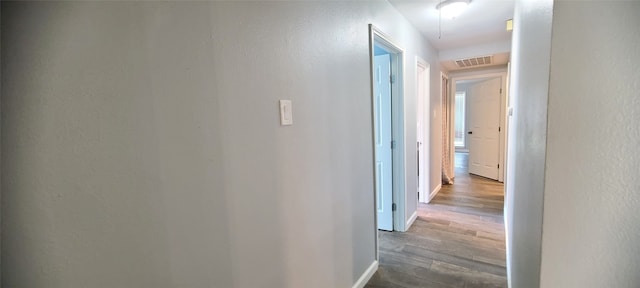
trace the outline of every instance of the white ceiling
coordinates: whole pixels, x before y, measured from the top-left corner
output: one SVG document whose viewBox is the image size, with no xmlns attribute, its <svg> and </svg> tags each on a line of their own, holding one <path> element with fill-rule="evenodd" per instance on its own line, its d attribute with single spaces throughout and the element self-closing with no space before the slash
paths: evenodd
<svg viewBox="0 0 640 288">
<path fill-rule="evenodd" d="M 510 49 L 511 32 L 506 31 L 506 20 L 513 18 L 514 0 L 472 0 L 464 12 L 454 19 L 440 18 L 436 6 L 442 1 L 438 0 L 389 0 L 391 4 L 413 24 L 432 44 L 440 53 L 440 57 L 443 62 L 462 58 L 483 56 L 491 54 L 508 53 Z"/>
</svg>

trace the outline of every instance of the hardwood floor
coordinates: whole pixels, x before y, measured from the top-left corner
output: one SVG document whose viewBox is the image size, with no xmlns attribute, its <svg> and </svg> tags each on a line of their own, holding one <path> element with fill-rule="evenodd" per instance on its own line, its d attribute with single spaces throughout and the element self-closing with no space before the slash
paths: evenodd
<svg viewBox="0 0 640 288">
<path fill-rule="evenodd" d="M 467 174 L 468 158 L 466 153 L 456 153 L 456 177 L 453 185 L 443 185 L 442 189 L 430 204 L 418 203 L 418 218 L 406 233 L 380 231 L 379 236 L 380 265 L 378 270 L 365 287 L 484 287 L 507 287 L 505 260 L 505 246 L 503 212 L 503 183 L 476 176 Z"/>
</svg>

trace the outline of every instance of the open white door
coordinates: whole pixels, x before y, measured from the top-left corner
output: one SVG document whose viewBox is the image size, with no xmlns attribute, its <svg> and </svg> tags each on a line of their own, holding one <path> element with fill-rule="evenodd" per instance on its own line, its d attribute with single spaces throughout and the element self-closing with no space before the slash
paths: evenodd
<svg viewBox="0 0 640 288">
<path fill-rule="evenodd" d="M 501 78 L 497 77 L 476 83 L 469 87 L 467 91 L 469 126 L 468 130 L 469 144 L 469 173 L 496 180 L 498 180 L 498 171 L 500 140 L 499 142 L 501 83 Z"/>
<path fill-rule="evenodd" d="M 390 54 L 374 56 L 374 119 L 375 147 L 376 197 L 378 229 L 393 231 L 393 216 L 392 171 L 392 142 L 391 87 L 391 75 Z"/>
</svg>

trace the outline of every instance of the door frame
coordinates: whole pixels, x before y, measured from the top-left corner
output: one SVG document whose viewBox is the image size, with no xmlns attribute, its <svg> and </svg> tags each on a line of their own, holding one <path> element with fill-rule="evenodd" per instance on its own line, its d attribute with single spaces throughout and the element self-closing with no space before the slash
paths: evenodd
<svg viewBox="0 0 640 288">
<path fill-rule="evenodd" d="M 392 138 L 395 142 L 394 149 L 392 149 L 392 198 L 396 208 L 393 213 L 393 231 L 404 231 L 406 224 L 404 220 L 406 217 L 405 200 L 406 196 L 405 189 L 405 132 L 404 103 L 404 61 L 405 51 L 399 46 L 388 36 L 372 24 L 369 24 L 370 83 L 371 111 L 372 136 L 371 143 L 373 149 L 372 160 L 372 167 L 374 190 L 374 203 L 373 203 L 376 256 L 376 260 L 379 260 L 378 244 L 377 193 L 375 183 L 377 182 L 375 170 L 375 134 L 374 123 L 375 119 L 374 114 L 375 107 L 374 82 L 374 46 L 378 45 L 383 47 L 390 52 L 391 58 L 391 71 L 395 78 L 391 85 L 392 103 Z"/>
<path fill-rule="evenodd" d="M 416 84 L 416 103 L 421 103 L 418 99 L 422 98 L 422 115 L 419 113 L 416 114 L 418 119 L 422 117 L 422 143 L 423 161 L 421 175 L 417 176 L 422 179 L 422 186 L 419 186 L 419 194 L 418 201 L 424 203 L 429 203 L 431 191 L 429 191 L 430 185 L 430 172 L 431 154 L 430 135 L 431 131 L 430 127 L 431 123 L 430 110 L 430 64 L 419 56 L 416 56 L 415 66 Z M 423 96 L 419 94 L 419 86 L 421 82 L 424 84 Z M 422 80 L 419 77 L 419 70 L 424 69 L 425 73 Z M 419 107 L 417 107 L 417 112 L 419 112 Z"/>
<path fill-rule="evenodd" d="M 499 156 L 498 181 L 504 183 L 506 167 L 506 137 L 508 130 L 506 116 L 508 93 L 507 79 L 508 71 L 503 72 L 493 72 L 469 74 L 461 74 L 450 77 L 450 94 L 455 95 L 457 81 L 466 80 L 489 79 L 499 77 L 501 78 L 501 83 L 502 93 L 500 97 L 500 124 L 501 129 L 499 133 Z M 451 112 L 455 121 L 455 97 L 453 98 L 454 104 Z"/>
<path fill-rule="evenodd" d="M 447 111 L 448 118 L 446 121 L 450 122 L 449 128 L 449 132 L 450 138 L 448 150 L 450 155 L 451 155 L 449 171 L 446 172 L 451 176 L 451 180 L 455 178 L 455 146 L 454 142 L 455 124 L 455 120 L 454 116 L 455 110 L 455 93 L 452 91 L 454 86 L 452 84 L 453 82 L 451 76 L 441 71 L 439 80 L 440 84 L 440 106 L 444 106 L 443 102 L 444 104 L 448 99 L 451 101 L 447 101 L 453 105 L 447 107 Z M 444 155 L 442 155 L 440 164 L 441 168 L 440 173 L 444 175 Z M 443 88 L 442 81 L 443 78 L 447 80 L 447 85 Z M 440 137 L 440 141 L 442 142 L 444 131 L 442 130 Z M 445 120 L 443 116 L 441 118 L 441 125 L 442 127 Z M 445 96 L 445 88 L 448 90 Z M 445 111 L 442 111 L 442 115 L 445 115 Z M 436 193 L 429 198 L 433 198 L 437 192 Z M 439 193 L 440 188 L 438 188 Z"/>
</svg>

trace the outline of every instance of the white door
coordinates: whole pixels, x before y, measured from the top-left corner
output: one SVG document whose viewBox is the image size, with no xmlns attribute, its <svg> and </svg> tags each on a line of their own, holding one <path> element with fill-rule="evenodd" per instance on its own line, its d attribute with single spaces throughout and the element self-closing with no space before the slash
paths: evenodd
<svg viewBox="0 0 640 288">
<path fill-rule="evenodd" d="M 392 190 L 392 158 L 391 143 L 392 139 L 391 122 L 391 78 L 390 55 L 384 55 L 374 56 L 374 93 L 375 97 L 374 102 L 375 155 L 376 185 L 376 201 L 377 209 L 378 229 L 393 231 Z"/>
<path fill-rule="evenodd" d="M 499 147 L 499 138 L 501 79 L 502 78 L 498 77 L 472 84 L 467 91 L 467 100 L 469 104 L 468 111 L 469 123 L 468 134 L 470 146 L 469 147 L 469 173 L 496 180 L 498 179 Z"/>
<path fill-rule="evenodd" d="M 425 193 L 425 168 L 424 161 L 425 163 L 424 134 L 424 115 L 425 111 L 424 107 L 425 99 L 425 84 L 424 80 L 425 78 L 426 68 L 420 65 L 416 65 L 418 70 L 417 77 L 418 87 L 417 96 L 417 145 L 417 175 L 418 197 L 421 202 L 426 202 Z"/>
</svg>

